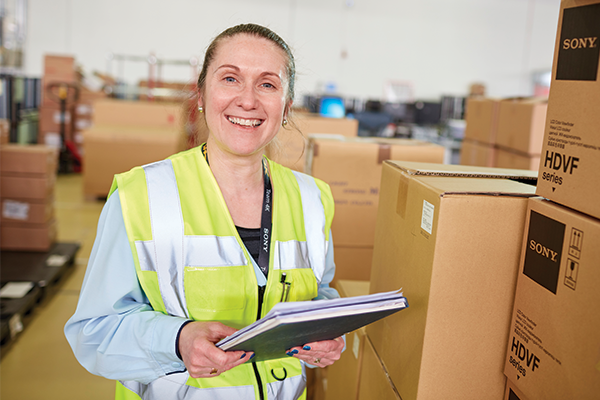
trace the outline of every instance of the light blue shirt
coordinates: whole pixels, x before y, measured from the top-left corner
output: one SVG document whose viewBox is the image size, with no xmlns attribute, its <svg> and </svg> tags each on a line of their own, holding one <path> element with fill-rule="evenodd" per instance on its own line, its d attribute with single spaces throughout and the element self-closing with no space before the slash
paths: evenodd
<svg viewBox="0 0 600 400">
<path fill-rule="evenodd" d="M 147 383 L 167 374 L 185 371 L 185 366 L 176 354 L 175 342 L 179 329 L 186 319 L 163 314 L 153 310 L 139 283 L 124 223 L 119 197 L 117 191 L 109 197 L 100 215 L 95 242 L 90 257 L 82 286 L 77 309 L 65 326 L 65 335 L 78 361 L 91 373 L 115 380 L 132 380 Z M 316 299 L 339 298 L 339 293 L 328 285 L 334 277 L 333 244 L 330 236 L 325 272 Z M 254 262 L 258 282 L 265 282 L 265 277 Z"/>
</svg>

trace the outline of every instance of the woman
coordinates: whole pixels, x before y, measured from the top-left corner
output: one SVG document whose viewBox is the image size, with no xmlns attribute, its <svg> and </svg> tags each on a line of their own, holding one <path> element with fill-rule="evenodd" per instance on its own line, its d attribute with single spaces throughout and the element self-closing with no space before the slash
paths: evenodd
<svg viewBox="0 0 600 400">
<path fill-rule="evenodd" d="M 281 125 L 286 126 L 293 98 L 295 66 L 291 52 L 283 40 L 269 29 L 251 23 L 227 29 L 209 45 L 198 81 L 198 105 L 210 131 L 207 142 L 199 147 L 116 176 L 101 218 L 77 309 L 64 331 L 80 363 L 93 373 L 117 380 L 117 399 L 231 399 L 235 398 L 280 399 L 306 398 L 304 365 L 326 367 L 339 358 L 344 345 L 343 338 L 312 343 L 291 349 L 280 359 L 253 363 L 253 354 L 237 351 L 223 352 L 213 344 L 265 315 L 277 302 L 339 297 L 329 286 L 334 270 L 330 229 L 333 212 L 332 194 L 325 183 L 275 164 L 263 157 L 264 148 L 274 139 Z"/>
</svg>

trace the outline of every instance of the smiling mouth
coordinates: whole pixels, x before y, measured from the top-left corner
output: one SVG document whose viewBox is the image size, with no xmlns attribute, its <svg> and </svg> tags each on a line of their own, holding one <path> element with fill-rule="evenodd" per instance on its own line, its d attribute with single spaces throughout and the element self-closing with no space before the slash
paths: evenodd
<svg viewBox="0 0 600 400">
<path fill-rule="evenodd" d="M 263 120 L 257 119 L 246 119 L 234 117 L 227 117 L 228 121 L 236 125 L 244 126 L 245 127 L 256 127 L 260 126 L 263 122 Z"/>
</svg>

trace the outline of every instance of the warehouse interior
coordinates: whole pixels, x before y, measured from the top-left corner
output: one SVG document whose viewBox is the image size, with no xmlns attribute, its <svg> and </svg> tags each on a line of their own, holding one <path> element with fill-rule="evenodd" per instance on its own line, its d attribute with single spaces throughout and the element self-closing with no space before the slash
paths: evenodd
<svg viewBox="0 0 600 400">
<path fill-rule="evenodd" d="M 330 367 L 306 369 L 308 400 L 369 399 L 488 399 L 492 400 L 597 399 L 600 392 L 600 314 L 598 310 L 600 274 L 600 186 L 596 172 L 600 166 L 600 69 L 600 2 L 596 0 L 430 0 L 418 2 L 383 0 L 270 0 L 176 1 L 168 3 L 157 0 L 7 0 L 0 2 L 0 197 L 2 204 L 0 235 L 0 290 L 2 333 L 0 353 L 0 397 L 4 399 L 106 399 L 115 397 L 115 381 L 88 372 L 76 359 L 63 328 L 76 310 L 102 211 L 113 188 L 113 176 L 200 146 L 210 134 L 203 110 L 199 109 L 197 82 L 208 45 L 225 28 L 251 22 L 272 29 L 289 44 L 296 63 L 295 96 L 291 112 L 264 155 L 287 168 L 324 181 L 331 190 L 336 212 L 331 226 L 336 272 L 331 284 L 343 298 L 401 290 L 409 305 L 406 310 L 346 333 L 343 356 Z"/>
</svg>

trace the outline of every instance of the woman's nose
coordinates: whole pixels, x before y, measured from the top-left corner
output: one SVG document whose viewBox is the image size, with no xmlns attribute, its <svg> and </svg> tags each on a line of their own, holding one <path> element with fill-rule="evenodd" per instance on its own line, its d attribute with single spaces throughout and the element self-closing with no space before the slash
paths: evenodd
<svg viewBox="0 0 600 400">
<path fill-rule="evenodd" d="M 241 107 L 245 109 L 252 109 L 256 108 L 257 100 L 257 95 L 252 85 L 244 85 L 241 90 L 238 97 L 238 102 Z"/>
</svg>

